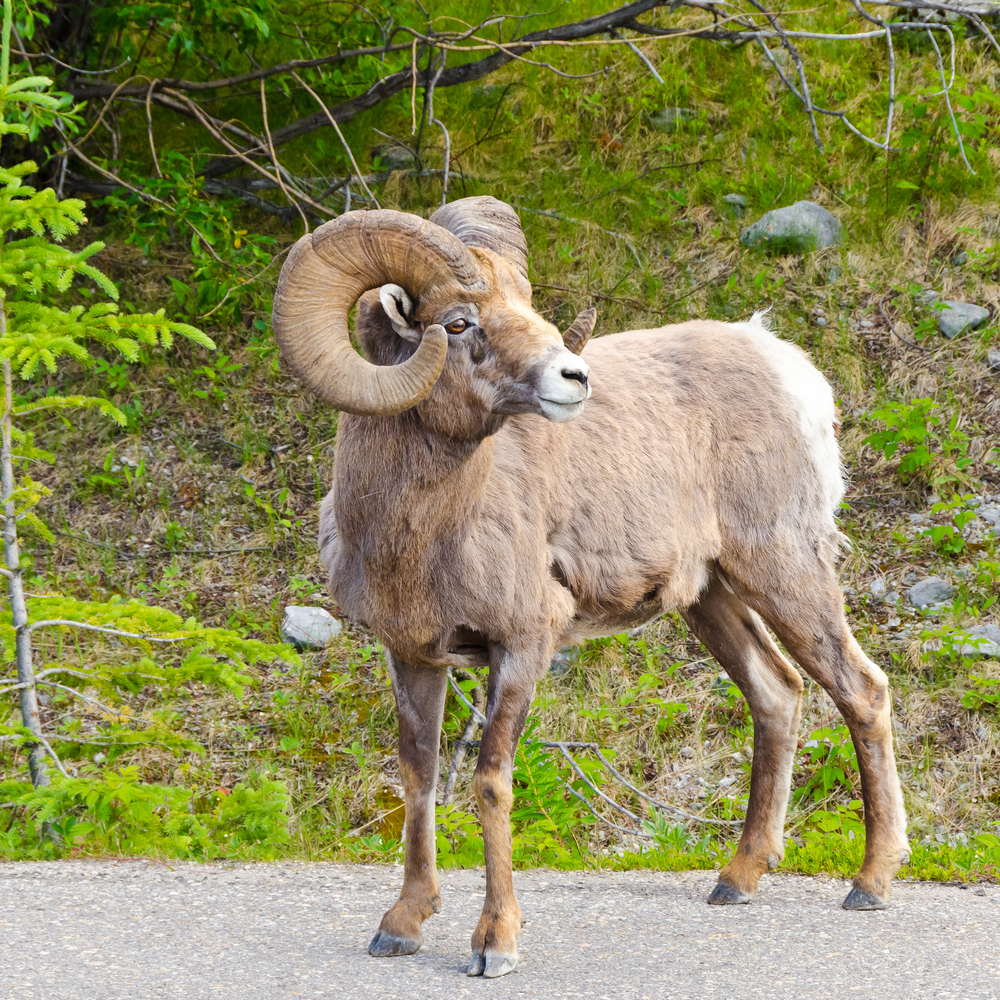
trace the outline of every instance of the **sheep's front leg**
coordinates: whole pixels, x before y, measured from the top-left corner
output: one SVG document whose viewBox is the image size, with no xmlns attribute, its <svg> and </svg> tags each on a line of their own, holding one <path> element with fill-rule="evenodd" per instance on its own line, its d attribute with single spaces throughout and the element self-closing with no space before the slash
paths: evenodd
<svg viewBox="0 0 1000 1000">
<path fill-rule="evenodd" d="M 421 925 L 425 919 L 440 910 L 439 880 L 436 870 L 435 805 L 440 737 L 447 689 L 447 671 L 418 667 L 388 655 L 387 660 L 397 707 L 399 734 L 399 768 L 404 788 L 405 806 L 405 851 L 403 887 L 398 900 L 385 914 L 369 947 L 371 956 L 380 957 L 413 954 L 422 944 Z"/>
<path fill-rule="evenodd" d="M 514 653 L 498 644 L 491 644 L 486 717 L 473 784 L 483 832 L 486 873 L 486 895 L 481 917 L 472 938 L 472 953 L 467 975 L 494 978 L 513 971 L 518 961 L 516 942 L 523 923 L 519 906 L 514 895 L 512 877 L 512 835 L 510 821 L 513 760 L 518 739 L 523 728 L 538 677 L 543 674 L 547 663 L 548 646 L 530 652 Z"/>
</svg>

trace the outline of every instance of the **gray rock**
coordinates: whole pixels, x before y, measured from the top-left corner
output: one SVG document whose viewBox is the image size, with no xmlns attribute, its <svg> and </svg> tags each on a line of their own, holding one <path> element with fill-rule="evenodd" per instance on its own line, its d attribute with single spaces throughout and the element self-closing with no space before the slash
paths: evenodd
<svg viewBox="0 0 1000 1000">
<path fill-rule="evenodd" d="M 768 212 L 743 232 L 739 240 L 744 247 L 762 250 L 772 254 L 803 254 L 828 246 L 839 245 L 841 241 L 841 223 L 834 215 L 816 203 L 809 201 L 799 201 L 792 205 Z"/>
<path fill-rule="evenodd" d="M 988 624 L 961 630 L 961 634 L 969 640 L 957 648 L 960 655 L 986 657 L 1000 659 L 1000 627 L 994 624 Z"/>
<path fill-rule="evenodd" d="M 725 203 L 727 215 L 731 218 L 741 218 L 745 215 L 747 203 L 746 197 L 737 193 L 730 193 L 723 196 L 723 202 Z"/>
<path fill-rule="evenodd" d="M 988 523 L 991 527 L 994 534 L 1000 537 L 1000 506 L 994 505 L 982 505 L 977 508 L 976 513 L 977 517 Z"/>
<path fill-rule="evenodd" d="M 679 751 L 680 756 L 686 759 L 692 759 L 694 756 L 694 749 L 688 746 L 683 746 Z"/>
<path fill-rule="evenodd" d="M 969 255 L 966 251 L 962 250 L 953 257 L 952 264 L 955 266 L 961 266 L 967 263 L 970 259 Z"/>
<path fill-rule="evenodd" d="M 987 363 L 990 369 L 995 372 L 1000 372 L 1000 349 L 994 348 L 989 350 L 987 357 Z"/>
<path fill-rule="evenodd" d="M 720 671 L 716 678 L 713 682 L 711 690 L 715 693 L 720 694 L 723 696 L 728 696 L 731 686 L 733 686 L 733 682 L 728 674 L 724 671 Z"/>
<path fill-rule="evenodd" d="M 954 653 L 964 657 L 971 657 L 1000 659 L 1000 628 L 994 623 L 960 630 L 951 634 Z M 938 652 L 945 645 L 939 637 L 923 643 L 921 649 L 926 652 Z"/>
<path fill-rule="evenodd" d="M 720 779 L 718 786 L 720 790 L 726 789 L 737 783 L 737 777 L 728 776 Z"/>
<path fill-rule="evenodd" d="M 934 303 L 938 298 L 938 292 L 928 289 L 919 292 L 916 296 L 916 300 L 924 305 L 928 306 Z"/>
<path fill-rule="evenodd" d="M 686 123 L 696 120 L 699 116 L 696 110 L 679 107 L 664 107 L 644 115 L 646 122 L 655 130 L 662 133 L 674 133 Z"/>
<path fill-rule="evenodd" d="M 565 676 L 576 661 L 578 650 L 574 647 L 565 647 L 555 652 L 550 663 L 549 674 L 553 676 Z"/>
<path fill-rule="evenodd" d="M 876 578 L 870 584 L 869 589 L 874 599 L 880 602 L 885 599 L 887 588 L 885 580 L 881 578 Z"/>
<path fill-rule="evenodd" d="M 834 266 L 827 271 L 826 279 L 828 284 L 833 284 L 842 277 L 842 271 L 840 267 Z"/>
<path fill-rule="evenodd" d="M 908 592 L 908 598 L 911 605 L 918 608 L 923 608 L 946 602 L 951 598 L 954 592 L 954 587 L 947 581 L 941 578 L 933 576 L 920 581 L 910 588 Z"/>
<path fill-rule="evenodd" d="M 375 146 L 370 150 L 370 155 L 373 160 L 378 157 L 382 169 L 391 171 L 396 170 L 410 169 L 416 166 L 416 159 L 411 151 L 397 144 L 388 143 Z"/>
<path fill-rule="evenodd" d="M 766 57 L 768 69 L 769 67 L 773 73 L 775 64 L 787 78 L 792 78 L 792 83 L 796 82 L 795 77 L 797 77 L 797 69 L 790 52 L 782 46 L 769 49 L 770 59 Z"/>
<path fill-rule="evenodd" d="M 321 607 L 289 605 L 285 607 L 281 628 L 281 638 L 285 642 L 304 649 L 324 649 L 327 643 L 340 634 L 343 628 L 342 623 Z"/>
<path fill-rule="evenodd" d="M 940 332 L 950 339 L 977 327 L 989 318 L 989 311 L 983 307 L 974 304 L 956 301 L 942 300 L 943 307 L 938 315 L 937 325 Z"/>
</svg>

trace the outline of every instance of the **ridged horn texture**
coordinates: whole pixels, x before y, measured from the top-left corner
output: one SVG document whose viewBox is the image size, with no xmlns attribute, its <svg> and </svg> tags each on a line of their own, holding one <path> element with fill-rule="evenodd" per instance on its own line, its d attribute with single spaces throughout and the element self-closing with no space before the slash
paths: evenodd
<svg viewBox="0 0 1000 1000">
<path fill-rule="evenodd" d="M 390 282 L 401 285 L 418 301 L 425 289 L 444 282 L 457 282 L 468 289 L 484 287 L 478 266 L 466 245 L 454 233 L 411 214 L 388 210 L 348 212 L 303 236 L 291 250 L 283 266 L 274 298 L 273 323 L 275 335 L 285 360 L 312 392 L 341 411 L 370 416 L 396 414 L 414 406 L 428 395 L 441 372 L 448 350 L 448 336 L 440 325 L 428 327 L 413 357 L 398 365 L 376 366 L 359 355 L 351 344 L 347 314 L 364 292 Z"/>
<path fill-rule="evenodd" d="M 466 245 L 493 251 L 514 265 L 526 279 L 528 278 L 527 255 L 527 246 L 518 215 L 511 206 L 491 196 L 478 196 L 461 199 L 441 207 L 430 218 L 431 222 L 452 232 Z"/>
<path fill-rule="evenodd" d="M 579 355 L 589 340 L 595 326 L 597 311 L 593 306 L 580 313 L 563 334 L 564 345 L 570 352 Z"/>
</svg>

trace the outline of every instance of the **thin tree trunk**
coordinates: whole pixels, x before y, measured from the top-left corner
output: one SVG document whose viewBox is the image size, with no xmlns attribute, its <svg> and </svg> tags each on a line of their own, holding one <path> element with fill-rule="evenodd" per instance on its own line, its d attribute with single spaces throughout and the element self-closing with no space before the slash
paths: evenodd
<svg viewBox="0 0 1000 1000">
<path fill-rule="evenodd" d="M 3 504 L 5 565 L 9 573 L 8 584 L 15 638 L 16 659 L 20 689 L 20 703 L 23 725 L 33 733 L 42 736 L 32 659 L 31 642 L 19 558 L 14 490 L 12 427 L 13 403 L 11 362 L 6 359 L 3 363 L 4 389 L 4 405 L 0 429 L 2 440 L 0 447 L 0 486 Z M 50 781 L 45 762 L 46 751 L 40 743 L 29 744 L 29 765 L 33 786 L 48 785 Z M 4 302 L 0 298 L 0 338 L 6 338 L 6 317 Z"/>
</svg>

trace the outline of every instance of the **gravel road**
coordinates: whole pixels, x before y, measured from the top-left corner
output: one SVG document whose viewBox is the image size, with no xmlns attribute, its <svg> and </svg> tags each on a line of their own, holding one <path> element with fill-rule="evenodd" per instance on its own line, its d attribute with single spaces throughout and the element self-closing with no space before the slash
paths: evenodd
<svg viewBox="0 0 1000 1000">
<path fill-rule="evenodd" d="M 145 1000 L 155 998 L 392 998 L 415 1000 L 474 997 L 558 1000 L 571 997 L 706 1000 L 820 998 L 1000 1000 L 1000 888 L 898 882 L 890 911 L 848 914 L 839 907 L 848 884 L 824 877 L 765 876 L 756 901 L 749 906 L 708 907 L 704 901 L 716 878 L 712 872 L 606 874 L 540 871 L 515 873 L 515 888 L 527 921 L 520 943 L 521 963 L 514 974 L 492 982 L 464 977 L 469 938 L 482 902 L 484 878 L 479 870 L 442 873 L 443 912 L 426 923 L 424 950 L 411 958 L 371 959 L 366 944 L 401 883 L 401 868 L 320 863 L 228 866 L 126 861 L 0 864 L 0 1000 Z"/>
</svg>

